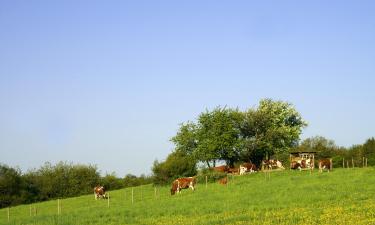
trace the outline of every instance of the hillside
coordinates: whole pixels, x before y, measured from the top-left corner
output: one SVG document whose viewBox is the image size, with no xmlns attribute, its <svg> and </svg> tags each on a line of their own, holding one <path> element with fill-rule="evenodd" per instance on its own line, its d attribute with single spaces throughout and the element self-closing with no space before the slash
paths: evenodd
<svg viewBox="0 0 375 225">
<path fill-rule="evenodd" d="M 314 173 L 294 171 L 274 172 L 270 173 L 270 178 L 266 177 L 264 173 L 251 174 L 243 176 L 231 177 L 229 185 L 223 186 L 216 183 L 208 184 L 207 188 L 203 183 L 197 184 L 197 189 L 194 193 L 190 190 L 183 190 L 181 195 L 170 196 L 169 186 L 158 188 L 155 196 L 155 188 L 150 185 L 134 188 L 134 201 L 132 205 L 131 188 L 124 189 L 110 192 L 110 202 L 103 200 L 95 201 L 93 194 L 79 197 L 60 200 L 61 208 L 61 214 L 57 216 L 57 200 L 29 205 L 22 205 L 10 209 L 10 223 L 7 222 L 8 209 L 0 209 L 0 224 L 81 224 L 194 224 L 318 224 L 368 224 L 375 223 L 375 168 L 357 168 L 355 169 L 336 169 L 332 172 L 320 174 L 315 170 Z"/>
</svg>

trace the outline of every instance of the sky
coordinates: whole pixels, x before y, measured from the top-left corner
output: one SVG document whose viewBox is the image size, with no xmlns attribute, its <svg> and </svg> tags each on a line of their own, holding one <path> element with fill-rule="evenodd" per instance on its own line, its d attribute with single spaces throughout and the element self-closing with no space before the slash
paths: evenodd
<svg viewBox="0 0 375 225">
<path fill-rule="evenodd" d="M 23 172 L 40 166 L 47 162 L 55 163 L 61 161 L 97 165 L 102 174 L 114 172 L 121 177 L 127 174 L 150 174 L 153 160 L 164 160 L 174 147 L 170 140 L 176 133 L 181 123 L 195 120 L 201 112 L 219 106 L 238 107 L 242 110 L 257 106 L 260 99 L 267 98 L 291 102 L 309 124 L 303 131 L 301 139 L 318 135 L 334 140 L 337 145 L 347 147 L 364 142 L 375 135 L 375 1 L 156 1 L 22 1 L 0 0 L 0 163 L 19 167 Z"/>
</svg>

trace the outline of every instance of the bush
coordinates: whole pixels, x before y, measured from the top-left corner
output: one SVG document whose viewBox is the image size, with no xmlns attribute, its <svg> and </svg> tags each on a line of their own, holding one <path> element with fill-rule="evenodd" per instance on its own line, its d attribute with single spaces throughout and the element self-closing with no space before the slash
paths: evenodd
<svg viewBox="0 0 375 225">
<path fill-rule="evenodd" d="M 179 177 L 188 177 L 196 175 L 197 172 L 196 167 L 196 161 L 190 157 L 181 152 L 177 151 L 172 153 L 167 157 L 166 161 L 162 162 L 155 161 L 152 168 L 153 174 L 153 180 L 154 184 L 160 185 L 169 183 L 173 180 Z"/>
</svg>

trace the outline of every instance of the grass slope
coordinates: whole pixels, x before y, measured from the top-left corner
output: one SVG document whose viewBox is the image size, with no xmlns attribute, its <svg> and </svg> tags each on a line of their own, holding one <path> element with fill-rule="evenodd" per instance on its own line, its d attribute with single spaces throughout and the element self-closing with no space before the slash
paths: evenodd
<svg viewBox="0 0 375 225">
<path fill-rule="evenodd" d="M 110 208 L 105 200 L 94 201 L 94 195 L 89 195 L 61 200 L 61 215 L 57 216 L 57 200 L 33 204 L 31 209 L 37 208 L 37 215 L 30 216 L 30 204 L 10 208 L 10 223 L 7 222 L 7 209 L 0 209 L 0 224 L 81 224 L 206 224 L 375 224 L 375 168 L 358 168 L 354 169 L 336 169 L 332 172 L 320 174 L 316 171 L 312 174 L 306 171 L 301 172 L 297 171 L 272 172 L 269 179 L 262 173 L 232 177 L 228 186 L 222 186 L 218 184 L 208 184 L 207 190 L 204 184 L 198 184 L 197 189 L 194 193 L 190 190 L 183 190 L 181 195 L 170 196 L 169 187 L 164 187 L 157 189 L 157 195 L 155 199 L 154 187 L 150 185 L 134 188 L 134 203 L 131 202 L 131 188 L 124 189 L 110 192 Z"/>
</svg>

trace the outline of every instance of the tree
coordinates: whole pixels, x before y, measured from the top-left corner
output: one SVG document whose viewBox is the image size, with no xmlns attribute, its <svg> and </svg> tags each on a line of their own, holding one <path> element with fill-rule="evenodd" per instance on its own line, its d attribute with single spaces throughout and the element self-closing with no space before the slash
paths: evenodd
<svg viewBox="0 0 375 225">
<path fill-rule="evenodd" d="M 260 160 L 268 156 L 287 152 L 291 148 L 297 145 L 302 130 L 307 124 L 295 108 L 289 103 L 281 101 L 274 101 L 270 99 L 265 99 L 260 101 L 259 105 L 257 109 L 249 109 L 246 113 L 245 111 L 244 121 L 241 128 L 241 134 L 243 135 L 244 143 L 244 147 L 242 155 L 245 158 L 253 159 L 254 163 L 260 164 Z"/>
<path fill-rule="evenodd" d="M 176 136 L 172 137 L 171 140 L 175 145 L 175 150 L 178 151 L 185 153 L 187 155 L 192 155 L 197 146 L 197 125 L 192 122 L 188 121 L 187 123 L 182 123 L 180 126 L 179 130 L 176 135 Z"/>
<path fill-rule="evenodd" d="M 316 137 L 311 137 L 306 139 L 302 141 L 298 148 L 299 151 L 310 151 L 317 152 L 316 158 L 317 156 L 318 160 L 320 158 L 330 158 L 337 154 L 337 152 L 339 148 L 336 146 L 334 141 L 321 136 L 314 136 Z"/>
<path fill-rule="evenodd" d="M 11 168 L 6 165 L 1 165 L 0 163 L 0 208 L 8 206 L 14 204 L 16 204 L 21 201 L 21 198 L 22 180 L 20 171 L 13 168 Z"/>
<path fill-rule="evenodd" d="M 193 154 L 198 161 L 206 162 L 209 168 L 212 161 L 214 166 L 216 160 L 222 160 L 226 161 L 227 165 L 233 166 L 234 163 L 239 160 L 240 152 L 242 148 L 242 143 L 240 137 L 240 127 L 243 117 L 242 113 L 237 110 L 217 107 L 212 111 L 207 111 L 201 114 L 198 119 L 197 139 L 197 146 Z"/>
<path fill-rule="evenodd" d="M 293 106 L 289 103 L 281 101 L 274 101 L 270 99 L 265 99 L 260 101 L 258 108 L 249 110 L 242 112 L 237 109 L 222 108 L 218 107 L 211 111 L 207 111 L 200 114 L 196 123 L 192 122 L 182 124 L 176 136 L 172 138 L 177 150 L 192 156 L 198 161 L 206 163 L 208 167 L 215 166 L 216 160 L 224 160 L 230 166 L 241 160 L 246 161 L 250 160 L 258 165 L 263 158 L 276 154 L 285 153 L 292 147 L 297 145 L 302 130 L 307 124 Z"/>
<path fill-rule="evenodd" d="M 174 179 L 179 177 L 183 177 L 194 176 L 196 173 L 196 162 L 193 157 L 190 156 L 181 151 L 175 151 L 168 155 L 167 159 L 163 162 L 159 162 L 156 160 L 153 165 L 152 169 L 153 173 L 153 179 L 155 184 L 164 184 L 168 183 Z"/>
<path fill-rule="evenodd" d="M 368 159 L 368 165 L 372 165 L 371 166 L 375 165 L 375 138 L 371 137 L 373 138 L 368 139 L 363 146 L 363 157 L 369 158 Z"/>
<path fill-rule="evenodd" d="M 200 114 L 196 123 L 190 122 L 182 124 L 177 134 L 171 139 L 174 143 L 177 151 L 182 151 L 184 154 L 193 156 L 198 161 L 206 163 L 208 167 L 215 166 L 215 162 L 218 160 L 225 160 L 228 165 L 232 165 L 239 160 L 239 156 L 242 148 L 242 143 L 240 137 L 240 128 L 243 118 L 243 114 L 237 109 L 232 109 L 216 107 L 214 110 L 205 112 Z"/>
</svg>

